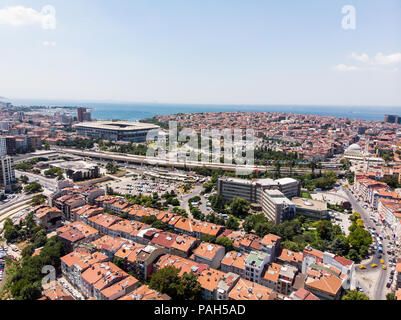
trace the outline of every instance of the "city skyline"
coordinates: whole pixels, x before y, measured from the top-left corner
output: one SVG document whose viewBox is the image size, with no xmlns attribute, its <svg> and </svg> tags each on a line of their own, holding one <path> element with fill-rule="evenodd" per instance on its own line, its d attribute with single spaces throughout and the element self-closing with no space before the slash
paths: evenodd
<svg viewBox="0 0 401 320">
<path fill-rule="evenodd" d="M 397 1 L 353 1 L 348 4 L 338 0 L 322 4 L 315 0 L 302 3 L 265 1 L 258 3 L 233 2 L 232 6 L 211 1 L 191 2 L 174 0 L 169 2 L 121 1 L 118 6 L 103 1 L 80 3 L 73 1 L 66 3 L 57 0 L 50 2 L 38 1 L 33 5 L 28 1 L 0 1 L 0 36 L 6 44 L 0 54 L 0 67 L 7 76 L 0 79 L 1 95 L 10 99 L 39 99 L 79 101 L 108 101 L 207 104 L 380 106 L 401 106 L 401 46 L 398 40 L 401 34 L 401 4 Z M 342 26 L 343 16 L 342 7 L 352 5 L 356 11 L 356 29 L 346 30 Z M 51 8 L 55 9 L 53 21 L 45 18 L 52 14 Z"/>
</svg>

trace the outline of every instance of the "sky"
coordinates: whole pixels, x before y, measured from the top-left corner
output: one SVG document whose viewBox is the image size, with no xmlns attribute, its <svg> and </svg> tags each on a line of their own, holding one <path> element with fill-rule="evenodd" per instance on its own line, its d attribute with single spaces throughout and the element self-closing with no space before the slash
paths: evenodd
<svg viewBox="0 0 401 320">
<path fill-rule="evenodd" d="M 11 99 L 55 99 L 75 101 L 103 101 L 220 104 L 386 106 L 401 106 L 401 1 L 397 0 L 214 0 L 50 0 L 43 1 L 0 0 L 0 96 Z M 351 6 L 355 9 L 353 17 L 352 11 L 342 12 L 343 6 Z"/>
</svg>

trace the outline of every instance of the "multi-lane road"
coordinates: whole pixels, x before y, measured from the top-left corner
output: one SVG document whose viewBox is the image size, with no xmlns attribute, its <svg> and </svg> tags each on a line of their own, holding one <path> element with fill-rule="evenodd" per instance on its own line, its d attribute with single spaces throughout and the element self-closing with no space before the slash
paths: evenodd
<svg viewBox="0 0 401 320">
<path fill-rule="evenodd" d="M 127 163 L 132 163 L 144 165 L 164 166 L 169 167 L 194 169 L 197 168 L 206 168 L 215 170 L 234 171 L 241 172 L 245 174 L 249 174 L 256 170 L 262 172 L 271 171 L 275 171 L 277 170 L 275 166 L 242 165 L 206 162 L 190 161 L 173 161 L 160 158 L 126 154 L 116 153 L 114 152 L 100 151 L 80 150 L 68 148 L 62 148 L 58 147 L 51 150 L 64 154 L 66 154 L 103 160 L 114 161 L 118 161 Z M 283 167 L 279 170 L 284 174 L 291 171 L 295 173 L 306 173 L 312 170 L 309 168 L 293 168 Z M 334 170 L 339 174 L 343 174 L 344 170 L 330 169 L 330 170 Z M 326 171 L 329 169 L 322 169 L 322 172 Z"/>
<path fill-rule="evenodd" d="M 51 179 L 43 177 L 43 176 L 25 172 L 15 170 L 15 174 L 17 178 L 18 178 L 24 175 L 28 177 L 30 182 L 34 182 L 36 181 L 41 184 L 44 188 L 49 190 L 53 192 L 56 191 L 57 187 L 57 182 L 55 179 Z"/>
<path fill-rule="evenodd" d="M 362 220 L 363 218 L 364 223 L 367 228 L 371 227 L 377 230 L 378 228 L 372 221 L 370 218 L 370 214 L 363 208 L 359 202 L 350 191 L 346 188 L 342 186 L 342 190 L 346 193 L 354 211 L 360 213 Z M 385 300 L 385 291 L 387 277 L 389 272 L 389 268 L 386 270 L 380 269 L 380 273 L 375 285 L 374 294 L 374 300 Z M 369 264 L 377 264 L 379 269 L 381 265 L 380 260 L 384 258 L 385 265 L 388 266 L 388 257 L 387 253 L 388 249 L 388 242 L 384 237 L 383 241 L 383 253 L 381 258 L 378 258 L 379 254 L 375 253 L 372 258 Z M 364 273 L 369 272 L 369 268 L 364 270 L 357 269 L 357 272 L 362 272 Z"/>
</svg>

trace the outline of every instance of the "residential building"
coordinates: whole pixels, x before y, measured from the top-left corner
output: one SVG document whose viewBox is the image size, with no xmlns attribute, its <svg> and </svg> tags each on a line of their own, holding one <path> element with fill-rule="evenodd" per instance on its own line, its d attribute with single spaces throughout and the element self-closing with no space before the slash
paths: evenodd
<svg viewBox="0 0 401 320">
<path fill-rule="evenodd" d="M 154 290 L 149 288 L 147 285 L 143 285 L 132 292 L 124 296 L 117 300 L 167 300 L 171 300 L 171 299 L 168 295 L 164 294 L 162 294 Z"/>
<path fill-rule="evenodd" d="M 37 224 L 42 226 L 43 227 L 48 230 L 61 226 L 62 222 L 62 214 L 61 210 L 60 210 L 55 207 L 50 207 L 45 205 L 41 205 L 34 208 L 34 219 Z"/>
<path fill-rule="evenodd" d="M 218 286 L 221 280 L 225 278 L 226 274 L 224 272 L 213 269 L 208 269 L 201 272 L 197 279 L 201 286 L 202 290 L 202 299 L 205 300 L 217 300 L 218 291 Z"/>
<path fill-rule="evenodd" d="M 81 276 L 83 272 L 96 263 L 100 263 L 108 261 L 108 257 L 102 253 L 98 252 L 89 253 L 88 251 L 82 249 L 78 249 L 70 253 L 65 256 L 60 258 L 61 262 L 61 268 L 63 276 L 76 288 L 80 291 L 82 290 Z"/>
<path fill-rule="evenodd" d="M 229 298 L 228 296 L 230 291 L 232 290 L 239 280 L 240 276 L 237 274 L 231 272 L 229 273 L 225 273 L 223 278 L 221 279 L 220 280 L 217 286 L 217 290 L 216 300 L 228 300 Z"/>
<path fill-rule="evenodd" d="M 265 267 L 269 262 L 270 255 L 264 252 L 258 251 L 252 251 L 248 256 L 245 261 L 245 279 L 250 281 L 253 282 L 260 283 L 263 271 L 264 271 Z"/>
<path fill-rule="evenodd" d="M 217 269 L 220 267 L 221 261 L 225 254 L 225 248 L 222 246 L 205 242 L 202 242 L 193 252 L 193 258 L 195 262 L 208 265 L 212 268 Z"/>
<path fill-rule="evenodd" d="M 229 300 L 275 300 L 278 294 L 271 289 L 253 282 L 241 278 L 237 282 L 233 289 L 230 291 L 228 296 Z"/>
<path fill-rule="evenodd" d="M 12 186 L 16 181 L 14 167 L 13 159 L 11 157 L 7 156 L 1 156 L 0 159 L 0 187 L 4 188 L 6 191 L 10 191 L 12 187 Z"/>
</svg>

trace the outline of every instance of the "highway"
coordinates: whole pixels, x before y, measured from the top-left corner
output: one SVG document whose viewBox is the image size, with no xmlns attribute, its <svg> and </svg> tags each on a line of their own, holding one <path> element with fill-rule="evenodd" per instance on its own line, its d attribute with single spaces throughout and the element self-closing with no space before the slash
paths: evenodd
<svg viewBox="0 0 401 320">
<path fill-rule="evenodd" d="M 380 233 L 377 226 L 372 222 L 370 218 L 370 214 L 361 206 L 359 202 L 350 191 L 346 188 L 342 186 L 343 191 L 347 194 L 349 200 L 352 205 L 353 211 L 360 213 L 366 227 L 372 227 L 376 229 Z M 380 270 L 380 274 L 375 286 L 374 293 L 374 300 L 385 300 L 385 288 L 386 284 L 387 276 L 389 272 L 389 268 L 386 270 Z M 383 238 L 383 250 L 382 259 L 384 259 L 385 265 L 388 266 L 388 260 L 387 251 L 388 241 Z M 377 264 L 379 269 L 381 267 L 380 259 L 378 257 L 378 253 L 375 253 L 372 258 L 371 264 Z M 355 272 L 366 272 L 365 270 L 361 270 L 358 268 Z M 369 266 L 367 270 L 370 268 Z"/>
<path fill-rule="evenodd" d="M 277 169 L 273 166 L 261 166 L 237 165 L 218 163 L 207 162 L 187 161 L 184 162 L 180 161 L 172 161 L 164 159 L 142 156 L 124 154 L 102 151 L 91 151 L 79 150 L 68 148 L 57 148 L 51 149 L 63 154 L 68 154 L 102 160 L 117 161 L 128 163 L 134 163 L 144 165 L 155 165 L 167 167 L 184 168 L 192 169 L 199 168 L 204 168 L 216 170 L 220 169 L 226 171 L 232 171 L 245 172 L 249 174 L 256 170 L 263 172 L 269 171 L 273 173 Z M 280 172 L 284 174 L 291 171 L 295 173 L 306 173 L 312 170 L 308 168 L 295 168 L 281 167 Z M 338 173 L 341 174 L 345 173 L 341 170 L 334 170 Z M 322 169 L 322 172 L 328 171 L 328 169 Z M 319 172 L 319 169 L 315 170 Z"/>
</svg>

